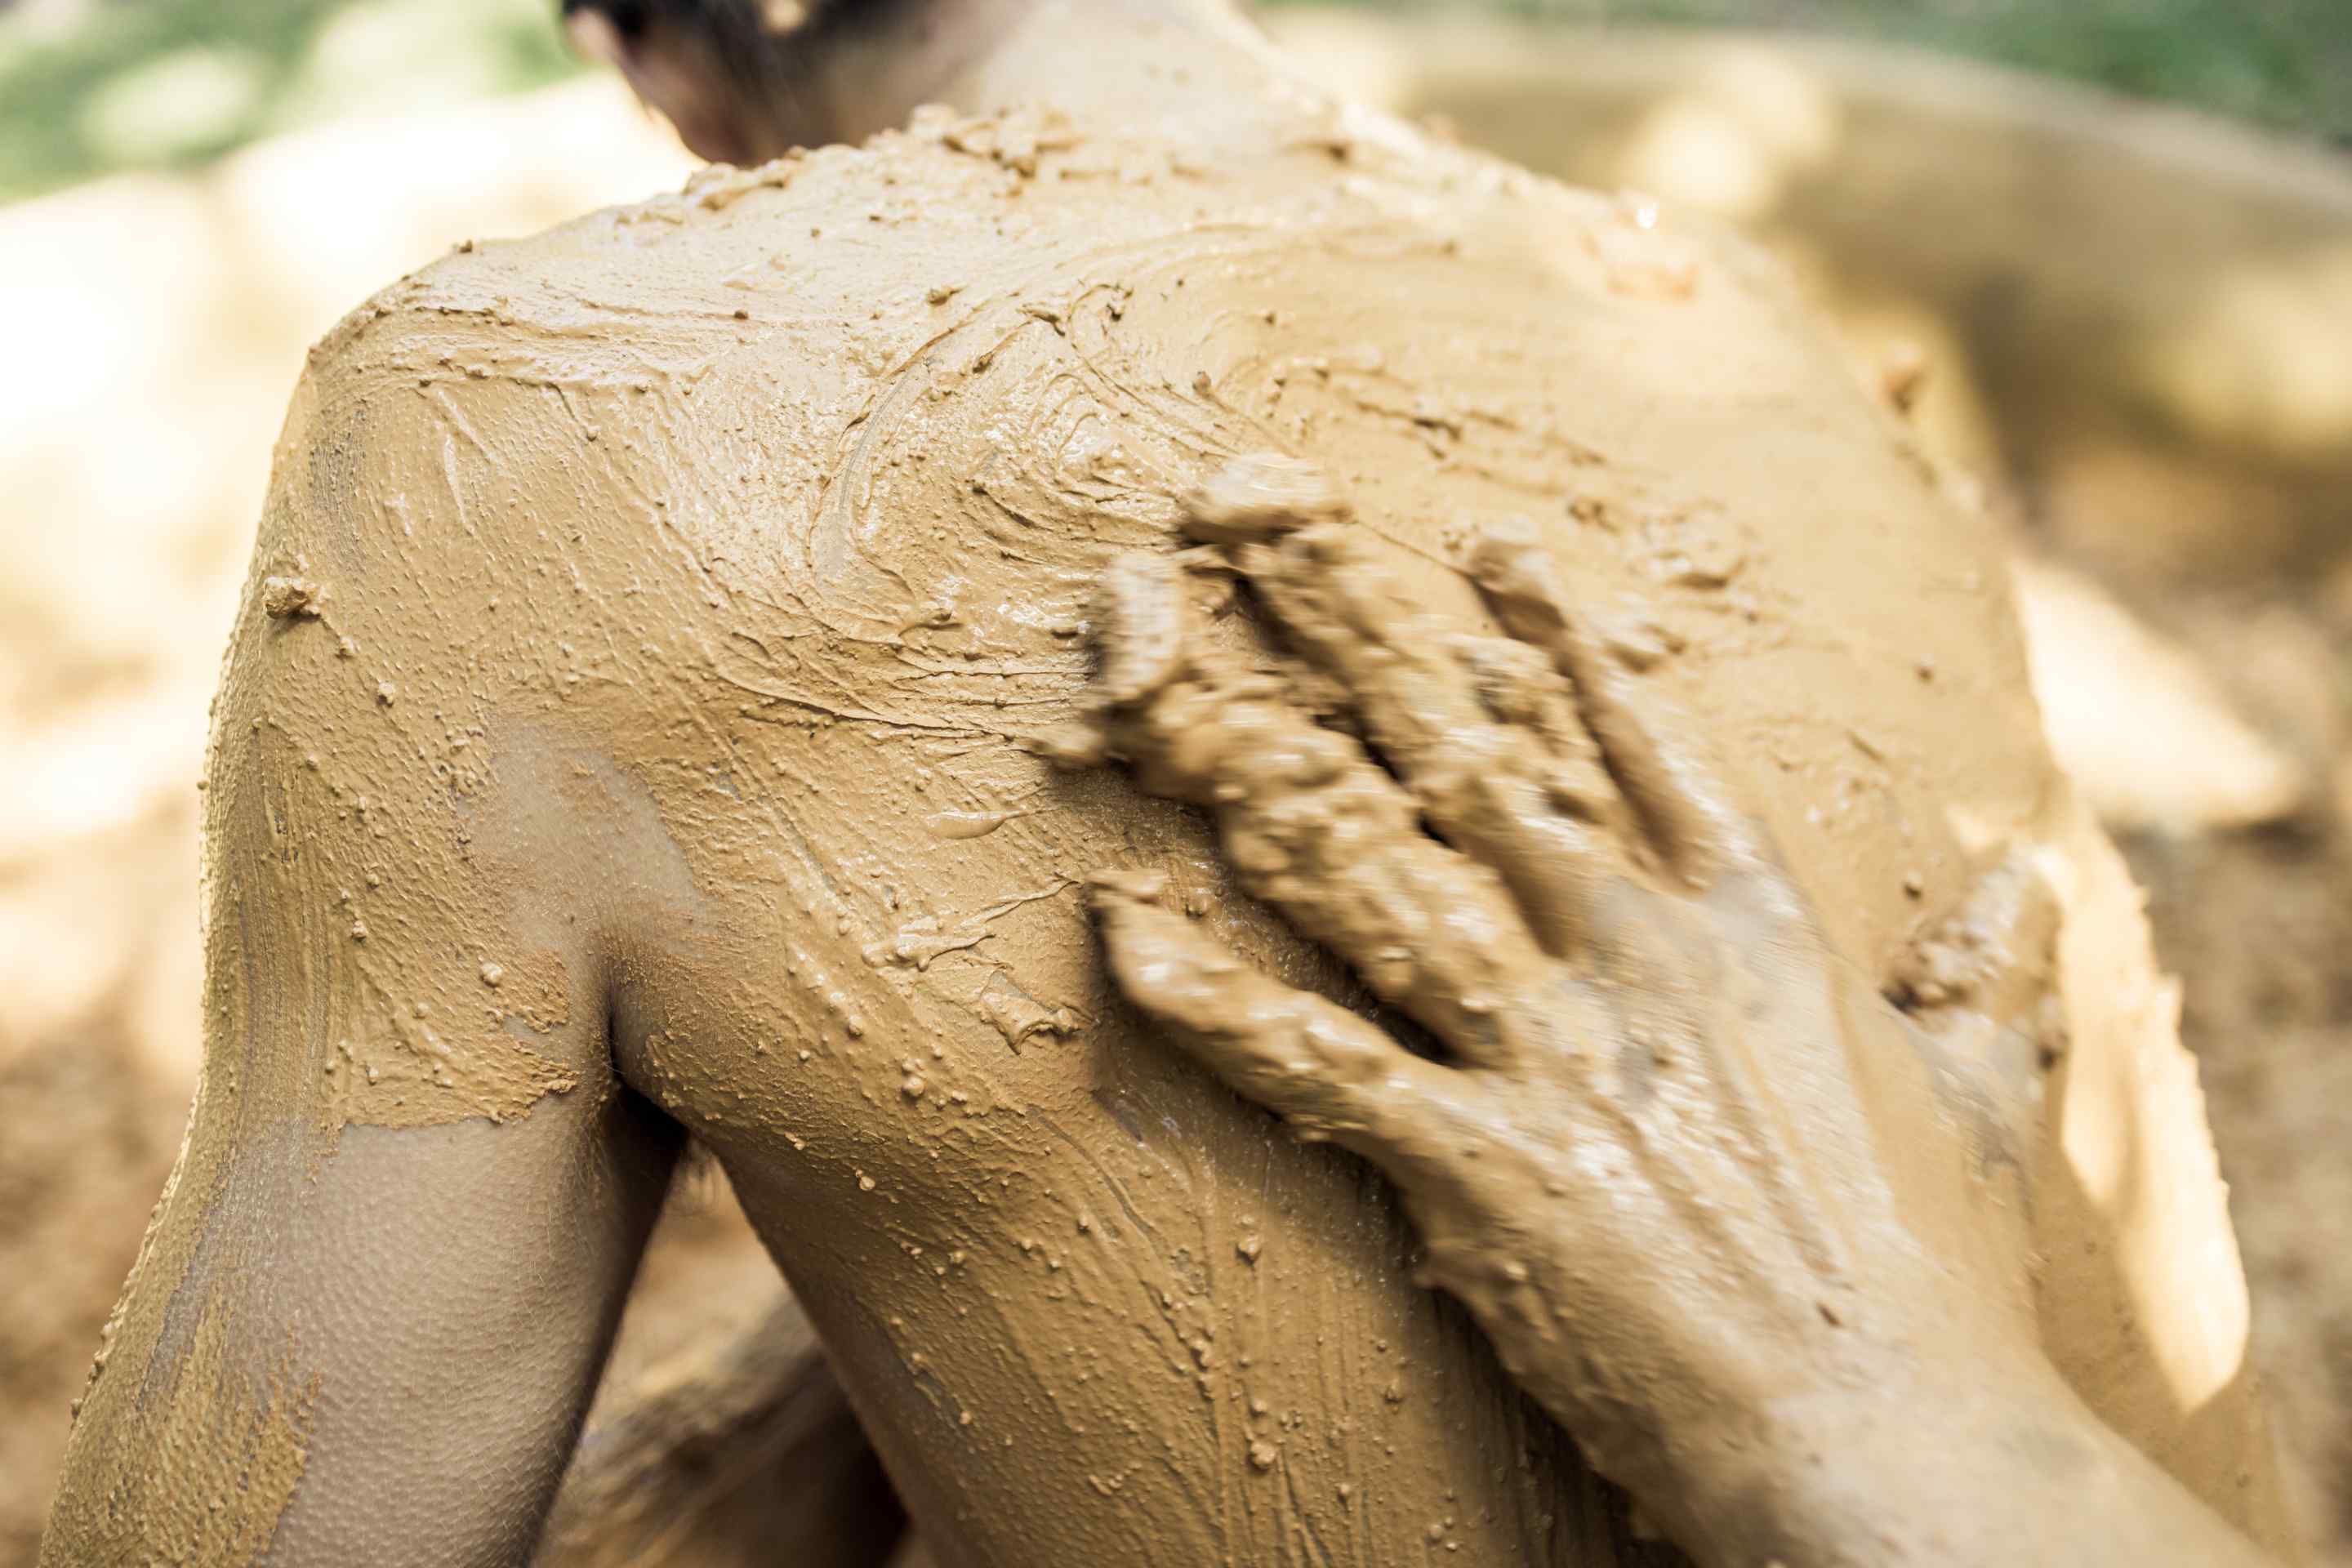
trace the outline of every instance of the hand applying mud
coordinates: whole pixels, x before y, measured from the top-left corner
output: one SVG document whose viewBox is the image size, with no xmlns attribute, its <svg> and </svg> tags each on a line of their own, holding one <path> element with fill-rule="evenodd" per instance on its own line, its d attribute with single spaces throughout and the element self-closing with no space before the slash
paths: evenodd
<svg viewBox="0 0 2352 1568">
<path fill-rule="evenodd" d="M 1258 973 L 1160 904 L 1149 879 L 1098 878 L 1095 896 L 1111 965 L 1128 998 L 1236 1089 L 1376 1163 L 1398 1185 L 1427 1246 L 1426 1277 L 1470 1307 L 1512 1373 L 1675 1541 L 1706 1563 L 2261 1563 L 2261 1555 L 2080 1405 L 2035 1345 L 2013 1153 L 2033 1106 L 2037 1052 L 2005 1027 L 2036 1003 L 2032 962 L 2050 919 L 2029 875 L 1996 878 L 1987 900 L 2008 937 L 1965 983 L 1977 1009 L 1900 1008 L 1827 948 L 1801 893 L 1695 749 L 1654 718 L 1570 605 L 1532 536 L 1484 539 L 1471 572 L 1505 638 L 1431 614 L 1317 474 L 1273 458 L 1234 465 L 1192 502 L 1192 529 L 1251 584 L 1294 648 L 1335 682 L 1380 761 L 1214 638 L 1178 562 L 1126 556 L 1106 575 L 1097 617 L 1109 742 L 1150 790 L 1213 808 L 1244 884 L 1349 963 L 1374 994 L 1435 1038 L 1434 1058 L 1353 1011 Z M 1872 1091 L 1907 1067 L 1940 1096 L 1914 1145 L 1893 1152 Z M 2005 1247 L 1987 1257 L 1948 1216 L 1990 1212 Z M 1934 1002 L 1940 986 L 1922 980 L 1905 1000 Z"/>
</svg>

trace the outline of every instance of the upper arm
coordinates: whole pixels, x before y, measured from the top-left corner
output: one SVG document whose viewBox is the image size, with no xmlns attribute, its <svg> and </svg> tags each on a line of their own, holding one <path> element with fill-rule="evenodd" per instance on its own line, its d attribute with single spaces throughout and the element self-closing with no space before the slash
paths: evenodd
<svg viewBox="0 0 2352 1568">
<path fill-rule="evenodd" d="M 572 780 L 593 770 L 592 751 L 499 658 L 493 602 L 532 548 L 495 517 L 504 470 L 458 406 L 408 375 L 404 352 L 362 353 L 346 342 L 308 377 L 289 422 L 215 716 L 205 816 L 205 1060 L 187 1141 L 120 1306 L 72 1439 L 44 1562 L 457 1563 L 519 1557 L 556 1484 L 677 1148 L 677 1132 L 615 1081 L 605 1036 L 609 869 L 582 858 L 615 852 Z M 544 671 L 529 628 L 517 627 L 515 657 Z"/>
</svg>

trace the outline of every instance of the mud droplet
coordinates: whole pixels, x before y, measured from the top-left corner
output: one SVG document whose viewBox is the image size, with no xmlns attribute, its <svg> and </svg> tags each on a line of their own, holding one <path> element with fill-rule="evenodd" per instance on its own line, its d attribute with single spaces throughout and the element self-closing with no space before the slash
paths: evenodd
<svg viewBox="0 0 2352 1568">
<path fill-rule="evenodd" d="M 263 580 L 261 601 L 266 613 L 273 618 L 302 617 L 314 618 L 321 615 L 327 590 L 322 584 L 308 577 L 273 575 Z"/>
<path fill-rule="evenodd" d="M 1929 365 L 1925 351 L 1917 342 L 1906 340 L 1894 344 L 1878 364 L 1878 389 L 1885 403 L 1898 415 L 1908 416 L 1915 409 L 1929 377 Z"/>
<path fill-rule="evenodd" d="M 943 811 L 925 817 L 925 827 L 937 837 L 951 840 L 966 840 L 979 838 L 992 833 L 1016 814 L 1008 812 Z"/>
<path fill-rule="evenodd" d="M 1272 1468 L 1278 1456 L 1276 1448 L 1272 1444 L 1261 1439 L 1252 1443 L 1249 1449 L 1249 1459 L 1254 1468 L 1261 1471 L 1266 1471 Z"/>
</svg>

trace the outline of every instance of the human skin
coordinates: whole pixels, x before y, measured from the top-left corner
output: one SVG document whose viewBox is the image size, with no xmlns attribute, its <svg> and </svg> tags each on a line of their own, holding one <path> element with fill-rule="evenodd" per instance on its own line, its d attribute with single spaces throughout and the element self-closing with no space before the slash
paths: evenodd
<svg viewBox="0 0 2352 1568">
<path fill-rule="evenodd" d="M 1424 1263 L 1391 1186 L 1346 1152 L 1306 1147 L 1173 1052 L 1114 991 L 1083 904 L 1096 868 L 1148 869 L 1217 938 L 1270 973 L 1361 1001 L 1340 965 L 1236 888 L 1200 813 L 1048 760 L 1088 705 L 1088 605 L 1115 555 L 1181 545 L 1180 497 L 1239 456 L 1278 448 L 1349 487 L 1357 528 L 1417 573 L 1427 606 L 1479 616 L 1465 552 L 1483 527 L 1528 516 L 1657 697 L 1685 707 L 1819 917 L 1822 948 L 1874 982 L 1905 973 L 2021 855 L 2084 832 L 2042 753 L 1997 561 L 1763 263 L 1645 205 L 1565 191 L 1290 86 L 1226 25 L 1082 5 L 1038 8 L 945 97 L 971 113 L 694 184 L 525 241 L 472 247 L 376 296 L 318 348 L 290 412 L 216 717 L 207 782 L 207 1063 L 188 1139 L 76 1427 L 44 1562 L 494 1563 L 528 1552 L 683 1135 L 711 1148 L 805 1307 L 921 1531 L 948 1564 L 1466 1560 L 1596 1564 L 1671 1560 L 1507 1380 L 1461 1310 L 1412 1282 Z M 2139 993 L 2095 975 L 2068 990 L 2068 1113 L 2105 1105 L 2142 1230 L 2060 1184 L 2035 1187 L 2042 1337 L 2093 1406 L 2232 1516 L 2269 1528 L 2259 1427 L 2230 1356 L 2235 1264 L 2195 1108 L 2103 1007 Z M 1983 1155 L 1960 1206 L 1927 1161 L 1891 1161 L 1889 1179 L 1995 1290 L 1983 1313 L 2025 1313 L 2013 1227 L 1979 1223 L 2032 1153 L 1951 1142 L 1916 1059 L 1889 1055 L 1865 1084 L 1874 1140 Z M 2074 878 L 2123 903 L 2084 929 L 2133 955 L 2128 895 L 2087 849 Z M 1241 609 L 1214 623 L 1239 658 L 1275 657 Z"/>
<path fill-rule="evenodd" d="M 1106 738 L 1154 791 L 1212 809 L 1246 887 L 1349 961 L 1377 995 L 1429 1032 L 1434 1058 L 1348 1007 L 1266 976 L 1164 904 L 1156 877 L 1102 877 L 1093 897 L 1125 995 L 1241 1092 L 1379 1165 L 1397 1185 L 1426 1246 L 1426 1279 L 1467 1304 L 1514 1377 L 1701 1563 L 2262 1564 L 2273 1560 L 2107 1427 L 2068 1388 L 2036 1342 L 2022 1211 L 2004 1210 L 1958 1129 L 1907 1155 L 1927 1179 L 1903 1194 L 1859 1084 L 1872 1061 L 1930 1062 L 1948 1111 L 1976 1114 L 1975 1138 L 2013 1146 L 2032 1131 L 2052 906 L 2029 868 L 2000 906 L 1975 1007 L 1957 1012 L 1889 996 L 1829 952 L 1802 893 L 1715 774 L 1703 745 L 1636 694 L 1526 527 L 1474 546 L 1468 572 L 1509 637 L 1420 609 L 1412 587 L 1349 522 L 1214 496 L 1207 527 L 1298 651 L 1337 683 L 1361 744 L 1216 643 L 1169 557 L 1139 554 L 1108 572 L 1096 630 L 1105 646 Z M 1300 479 L 1287 464 L 1244 459 L 1224 484 L 1244 499 Z M 2009 1257 L 1950 1247 L 1969 1234 L 2007 1236 Z"/>
</svg>

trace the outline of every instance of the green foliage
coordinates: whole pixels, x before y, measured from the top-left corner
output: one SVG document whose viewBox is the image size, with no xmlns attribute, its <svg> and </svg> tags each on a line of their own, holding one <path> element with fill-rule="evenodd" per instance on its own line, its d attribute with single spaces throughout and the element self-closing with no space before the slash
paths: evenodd
<svg viewBox="0 0 2352 1568">
<path fill-rule="evenodd" d="M 358 101 L 384 104 L 537 85 L 575 69 L 553 22 L 554 0 L 88 0 L 63 24 L 33 10 L 0 13 L 0 201 L 124 167 L 175 167 L 207 160 L 257 137 L 343 111 Z M 415 41 L 384 59 L 368 34 Z"/>
<path fill-rule="evenodd" d="M 2123 92 L 2189 104 L 2352 143 L 2352 0 L 1358 0 L 1381 10 L 1485 12 L 1580 25 L 1672 24 L 1780 27 L 1912 44 L 2099 84 Z M 1322 4 L 1328 0 L 1260 0 L 1266 5 Z"/>
<path fill-rule="evenodd" d="M 175 167 L 204 161 L 257 137 L 354 109 L 433 101 L 538 85 L 576 69 L 554 26 L 555 0 L 84 0 L 68 11 L 20 2 L 0 12 L 0 201 L 124 167 Z M 1561 22 L 1750 25 L 1842 33 L 1916 44 L 2088 80 L 2147 97 L 2174 100 L 2352 142 L 2352 0 L 1356 0 L 1377 8 L 1486 10 Z"/>
</svg>

